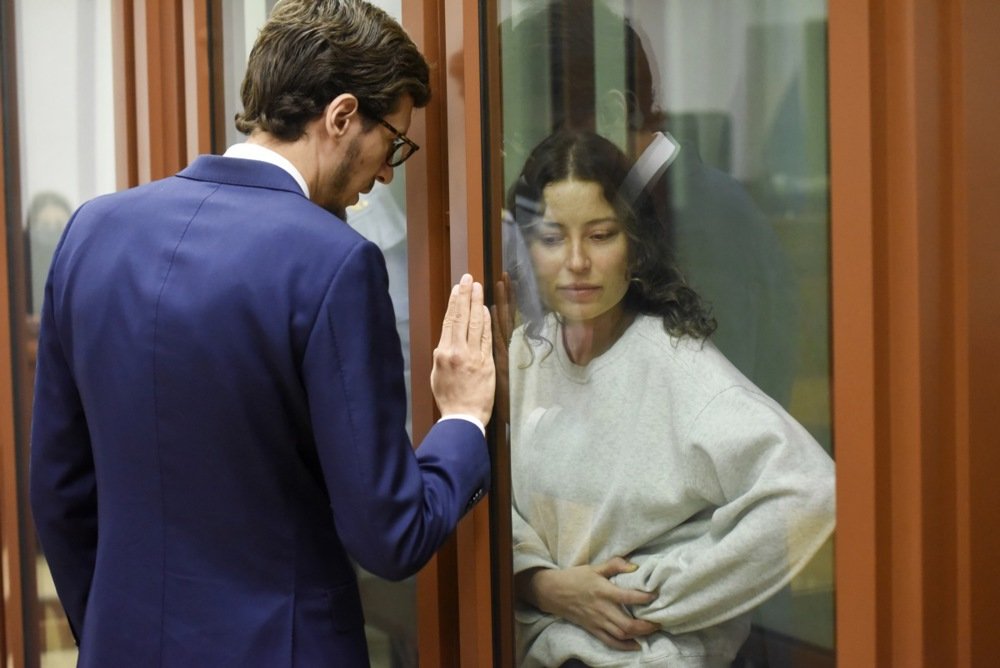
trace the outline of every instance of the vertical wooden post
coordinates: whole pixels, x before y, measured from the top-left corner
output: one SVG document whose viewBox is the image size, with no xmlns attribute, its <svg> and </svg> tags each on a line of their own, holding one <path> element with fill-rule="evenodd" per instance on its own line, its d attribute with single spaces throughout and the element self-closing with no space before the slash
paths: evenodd
<svg viewBox="0 0 1000 668">
<path fill-rule="evenodd" d="M 3 186 L 0 196 L 0 304 L 0 459 L 0 589 L 3 595 L 2 606 L 3 660 L 5 665 L 20 668 L 38 663 L 27 657 L 26 650 L 34 645 L 38 629 L 34 569 L 33 563 L 26 577 L 22 537 L 26 507 L 26 490 L 22 489 L 20 483 L 27 471 L 27 463 L 16 447 L 20 438 L 26 438 L 30 408 L 28 397 L 32 380 L 28 375 L 27 359 L 26 286 L 23 252 L 23 212 L 21 204 L 20 157 L 17 92 L 17 52 L 14 3 L 5 3 L 0 10 L 0 51 L 0 182 Z"/>
<path fill-rule="evenodd" d="M 7 162 L 18 162 L 17 127 L 5 123 L 6 116 L 16 117 L 16 100 L 14 78 L 16 58 L 15 44 L 7 37 L 13 34 L 13 2 L 0 9 L 0 28 L 3 32 L 2 60 L 4 71 L 0 73 L 0 180 L 3 186 L 0 192 L 0 244 L 0 463 L 0 579 L 2 598 L 2 648 L 4 665 L 20 668 L 24 665 L 24 627 L 18 479 L 15 420 L 18 406 L 14 365 L 22 358 L 12 339 L 12 313 L 24 313 L 11 304 L 11 272 L 7 230 L 9 225 L 20 225 L 20 186 L 16 170 L 7 170 Z"/>
<path fill-rule="evenodd" d="M 115 106 L 118 126 L 117 149 L 118 184 L 121 189 L 174 174 L 188 164 L 195 156 L 212 150 L 213 124 L 211 97 L 213 59 L 209 41 L 209 0 L 184 0 L 180 3 L 169 0 L 113 0 L 115 92 Z"/>
<path fill-rule="evenodd" d="M 411 401 L 414 442 L 419 442 L 432 426 L 437 414 L 429 383 L 432 362 L 430 353 L 436 345 L 450 283 L 448 222 L 449 206 L 449 174 L 446 148 L 448 123 L 446 106 L 447 82 L 443 35 L 444 7 L 441 0 L 403 3 L 402 23 L 431 66 L 432 100 L 426 108 L 415 112 L 408 135 L 425 148 L 413 156 L 406 164 L 406 191 L 408 239 L 408 282 L 410 289 Z M 456 572 L 456 541 L 452 537 L 417 576 L 418 646 L 421 666 L 458 666 L 458 620 Z"/>
</svg>

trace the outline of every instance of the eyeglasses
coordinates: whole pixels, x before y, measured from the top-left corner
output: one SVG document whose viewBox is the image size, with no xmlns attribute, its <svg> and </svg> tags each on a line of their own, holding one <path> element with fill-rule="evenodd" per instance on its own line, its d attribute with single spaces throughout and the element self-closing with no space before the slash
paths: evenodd
<svg viewBox="0 0 1000 668">
<path fill-rule="evenodd" d="M 386 160 L 387 165 L 391 167 L 395 167 L 403 163 L 419 149 L 419 146 L 405 135 L 383 119 L 379 117 L 378 122 L 391 131 L 394 135 Z"/>
</svg>

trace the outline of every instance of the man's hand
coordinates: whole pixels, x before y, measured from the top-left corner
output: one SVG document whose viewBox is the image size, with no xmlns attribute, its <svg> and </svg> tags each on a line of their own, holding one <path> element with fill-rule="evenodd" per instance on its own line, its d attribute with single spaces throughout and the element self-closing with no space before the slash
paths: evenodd
<svg viewBox="0 0 1000 668">
<path fill-rule="evenodd" d="M 608 580 L 616 574 L 635 571 L 636 566 L 621 558 L 616 557 L 602 564 L 581 566 L 563 569 L 537 569 L 517 574 L 515 584 L 518 595 L 542 611 L 564 619 L 586 630 L 611 648 L 627 651 L 639 650 L 639 645 L 634 639 L 660 630 L 657 625 L 631 616 L 623 606 L 648 604 L 656 597 L 655 593 L 620 588 Z"/>
<path fill-rule="evenodd" d="M 490 309 L 497 380 L 497 394 L 496 398 L 498 418 L 509 424 L 509 346 L 514 327 L 514 314 L 516 310 L 510 276 L 507 272 L 503 272 L 501 279 L 495 286 L 495 296 L 496 304 Z"/>
<path fill-rule="evenodd" d="M 433 354 L 433 367 L 431 375 L 431 387 L 441 415 L 468 414 L 481 420 L 484 425 L 489 422 L 495 395 L 495 368 L 492 353 L 492 334 L 489 310 L 484 305 L 483 286 L 466 273 L 458 285 L 453 287 L 444 319 L 439 343 Z"/>
</svg>

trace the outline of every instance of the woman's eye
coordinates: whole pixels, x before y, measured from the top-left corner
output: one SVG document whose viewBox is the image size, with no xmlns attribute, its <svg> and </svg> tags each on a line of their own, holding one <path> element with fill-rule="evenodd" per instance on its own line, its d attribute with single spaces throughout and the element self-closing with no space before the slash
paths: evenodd
<svg viewBox="0 0 1000 668">
<path fill-rule="evenodd" d="M 599 242 L 607 241 L 614 238 L 617 234 L 617 231 L 601 231 L 599 232 L 595 232 L 590 235 L 592 240 Z"/>
<path fill-rule="evenodd" d="M 559 235 L 543 235 L 539 237 L 539 240 L 543 245 L 550 246 L 558 245 L 562 240 L 562 237 Z"/>
</svg>

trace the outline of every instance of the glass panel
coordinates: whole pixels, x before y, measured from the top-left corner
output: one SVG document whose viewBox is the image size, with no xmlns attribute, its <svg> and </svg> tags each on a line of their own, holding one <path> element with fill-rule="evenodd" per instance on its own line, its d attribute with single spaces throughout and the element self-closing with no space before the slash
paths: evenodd
<svg viewBox="0 0 1000 668">
<path fill-rule="evenodd" d="M 674 653 L 705 654 L 743 666 L 834 665 L 833 484 L 829 362 L 828 188 L 826 94 L 826 3 L 822 0 L 700 1 L 500 0 L 500 15 L 503 268 L 510 282 L 496 290 L 503 342 L 509 342 L 508 372 L 517 653 L 525 665 L 559 665 L 573 657 L 603 666 L 622 656 L 606 625 L 634 628 L 643 660 Z M 621 588 L 648 591 L 652 601 L 632 599 L 623 614 L 616 605 L 593 612 L 552 592 L 607 590 L 607 579 Z M 624 557 L 639 570 L 626 572 L 612 557 Z"/>
<path fill-rule="evenodd" d="M 22 263 L 10 258 L 11 266 L 25 266 L 23 281 L 11 281 L 15 289 L 24 286 L 26 315 L 12 314 L 12 318 L 27 317 L 29 338 L 22 359 L 28 359 L 27 377 L 33 377 L 35 341 L 44 285 L 54 248 L 72 211 L 84 200 L 115 190 L 114 110 L 112 80 L 111 0 L 81 3 L 73 0 L 16 0 L 14 7 L 17 53 L 18 126 L 20 146 L 20 164 L 7 166 L 20 175 L 23 214 L 21 247 L 10 246 L 8 253 L 23 253 Z M 76 665 L 76 647 L 30 523 L 24 521 L 22 541 L 23 585 L 28 664 L 55 668 Z M 18 426 L 18 459 L 27 461 L 27 424 Z M 20 404 L 30 406 L 31 397 L 17 397 Z M 30 387 L 30 382 L 17 387 Z"/>
<path fill-rule="evenodd" d="M 390 286 L 390 294 L 395 311 L 397 329 L 402 343 L 407 393 L 410 388 L 410 367 L 407 233 L 405 211 L 405 168 L 397 167 L 390 185 L 376 183 L 370 193 L 361 195 L 358 203 L 347 210 L 349 224 L 380 247 L 386 260 Z M 374 668 L 403 668 L 417 666 L 417 646 L 416 577 L 397 582 L 386 581 L 357 567 L 364 611 L 371 663 Z M 245 140 L 231 121 L 242 106 L 239 93 L 247 59 L 257 34 L 276 0 L 222 0 L 222 10 L 224 87 L 225 92 L 226 143 L 230 145 Z M 401 0 L 372 1 L 400 22 L 402 13 Z"/>
</svg>

